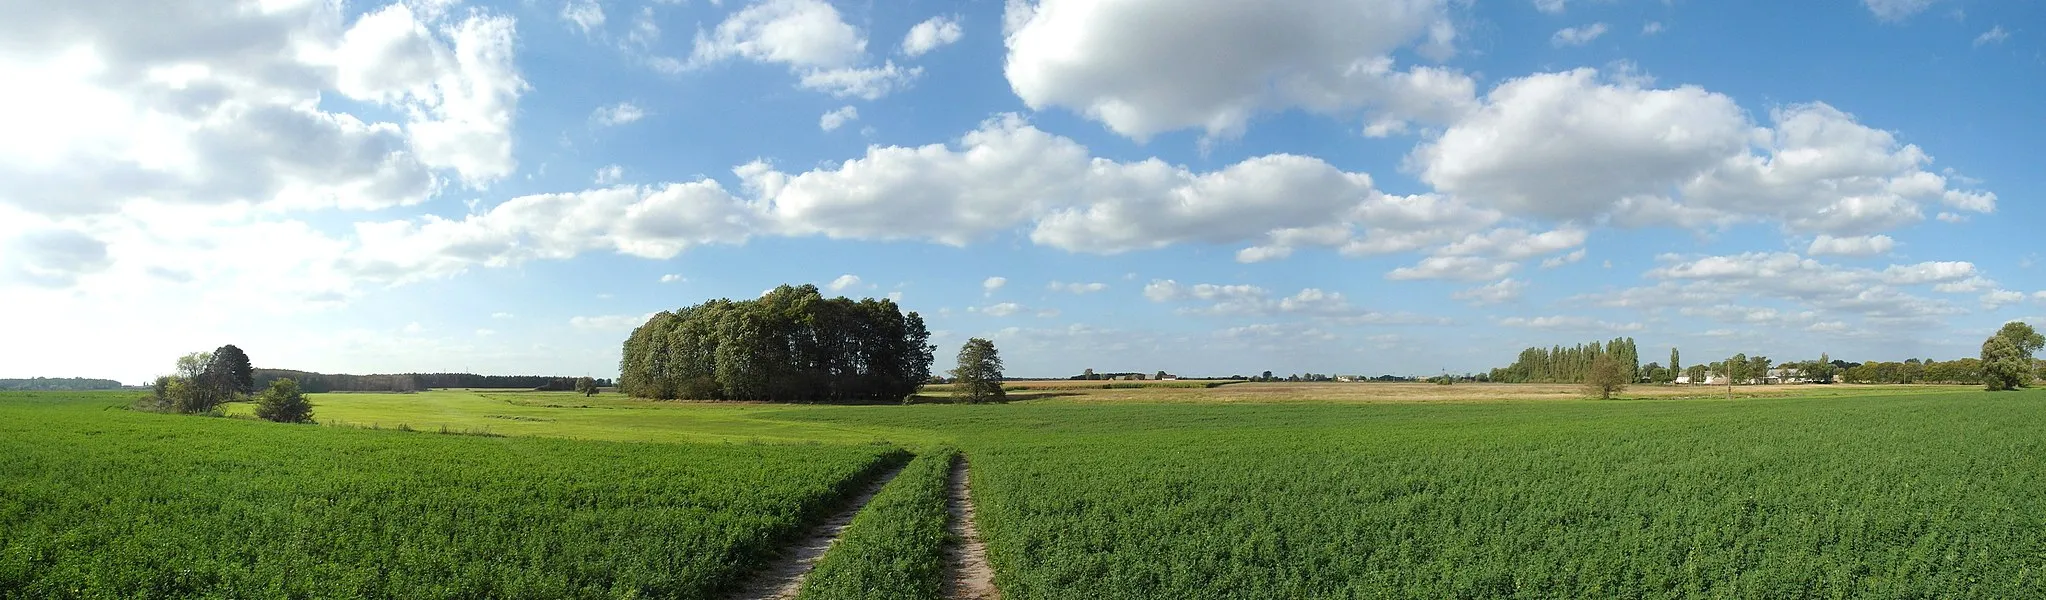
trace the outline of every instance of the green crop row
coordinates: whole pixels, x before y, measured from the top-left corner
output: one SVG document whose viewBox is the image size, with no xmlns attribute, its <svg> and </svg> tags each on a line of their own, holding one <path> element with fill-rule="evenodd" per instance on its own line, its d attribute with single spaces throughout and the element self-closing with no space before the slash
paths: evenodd
<svg viewBox="0 0 2046 600">
<path fill-rule="evenodd" d="M 843 489 L 905 455 L 881 446 L 652 444 L 458 436 L 291 425 L 107 409 L 104 397 L 43 393 L 0 396 L 0 598 L 226 598 L 705 598 L 726 589 L 836 504 Z"/>
<path fill-rule="evenodd" d="M 807 600 L 848 600 L 852 599 L 905 600 L 940 598 L 946 565 L 945 546 L 952 541 L 947 530 L 950 472 L 958 453 L 952 448 L 942 448 L 921 453 L 891 482 L 869 502 L 829 550 L 803 584 L 799 598 Z"/>
<path fill-rule="evenodd" d="M 978 520 L 1004 599 L 1073 598 L 2046 598 L 2046 391 L 1834 398 L 1377 405 L 1014 405 L 788 413 L 788 418 L 949 431 L 973 457 Z"/>
</svg>

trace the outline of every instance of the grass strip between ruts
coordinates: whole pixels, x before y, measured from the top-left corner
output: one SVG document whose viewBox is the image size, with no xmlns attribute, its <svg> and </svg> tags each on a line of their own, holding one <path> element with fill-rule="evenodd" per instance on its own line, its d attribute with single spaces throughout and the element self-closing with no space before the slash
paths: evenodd
<svg viewBox="0 0 2046 600">
<path fill-rule="evenodd" d="M 940 597 L 945 568 L 945 545 L 950 542 L 947 529 L 949 477 L 957 451 L 947 446 L 920 453 L 901 473 L 871 500 L 822 559 L 803 584 L 799 597 L 805 600 L 878 599 L 904 600 Z"/>
</svg>

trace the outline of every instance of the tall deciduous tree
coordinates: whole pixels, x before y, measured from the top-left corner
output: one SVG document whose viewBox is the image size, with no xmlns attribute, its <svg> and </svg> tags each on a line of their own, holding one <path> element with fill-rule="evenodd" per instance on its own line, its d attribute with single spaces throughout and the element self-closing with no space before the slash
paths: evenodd
<svg viewBox="0 0 2046 600">
<path fill-rule="evenodd" d="M 312 423 L 313 406 L 300 389 L 295 380 L 287 378 L 273 380 L 265 391 L 256 397 L 255 414 L 260 418 L 276 422 L 293 423 Z"/>
<path fill-rule="evenodd" d="M 599 388 L 595 380 L 589 377 L 581 377 L 576 380 L 575 387 L 575 391 L 586 396 L 593 396 L 599 393 Z"/>
<path fill-rule="evenodd" d="M 160 380 L 155 387 L 157 406 L 183 413 L 202 413 L 210 411 L 223 400 L 224 395 L 213 370 L 214 355 L 207 352 L 195 352 L 180 357 L 177 361 L 175 375 Z"/>
<path fill-rule="evenodd" d="M 254 370 L 249 357 L 243 350 L 229 343 L 213 351 L 207 375 L 217 385 L 224 386 L 226 391 L 245 396 L 255 394 Z"/>
<path fill-rule="evenodd" d="M 962 345 L 957 357 L 958 365 L 952 372 L 955 379 L 953 397 L 955 402 L 972 403 L 1001 402 L 1006 399 L 1002 386 L 1003 376 L 1003 363 L 993 342 L 982 338 L 972 338 Z"/>
<path fill-rule="evenodd" d="M 2028 324 L 2020 321 L 2014 321 L 2006 324 L 1983 343 L 1981 351 L 1981 363 L 1985 388 L 1991 391 L 2003 391 L 2028 386 L 2036 370 L 2033 353 L 2046 346 L 2046 338 Z"/>
<path fill-rule="evenodd" d="M 1630 378 L 1629 371 L 1620 358 L 1608 355 L 1596 357 L 1588 368 L 1584 385 L 1588 393 L 1600 399 L 1610 399 L 1613 394 L 1625 389 Z"/>
</svg>

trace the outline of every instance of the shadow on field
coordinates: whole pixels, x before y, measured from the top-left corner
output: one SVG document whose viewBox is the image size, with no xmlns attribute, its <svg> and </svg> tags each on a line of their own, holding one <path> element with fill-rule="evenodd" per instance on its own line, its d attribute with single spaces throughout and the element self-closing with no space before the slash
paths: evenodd
<svg viewBox="0 0 2046 600">
<path fill-rule="evenodd" d="M 1006 401 L 1001 403 L 1010 403 L 1057 398 L 1062 397 L 1080 396 L 1084 394 L 1072 391 L 1011 391 L 1006 393 Z M 953 404 L 951 396 L 945 395 L 918 394 L 912 398 L 909 404 Z"/>
</svg>

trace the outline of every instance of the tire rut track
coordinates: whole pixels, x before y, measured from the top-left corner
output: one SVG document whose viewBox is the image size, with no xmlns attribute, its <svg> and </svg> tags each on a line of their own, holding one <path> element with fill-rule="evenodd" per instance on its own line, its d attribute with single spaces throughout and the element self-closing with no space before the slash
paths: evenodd
<svg viewBox="0 0 2046 600">
<path fill-rule="evenodd" d="M 970 471 L 967 459 L 963 453 L 954 460 L 951 473 L 948 509 L 951 515 L 947 526 L 957 542 L 947 548 L 949 572 L 943 586 L 943 597 L 952 600 L 998 600 L 1000 595 L 993 582 L 993 573 L 986 557 L 986 549 L 974 521 L 974 510 L 970 488 Z"/>
<path fill-rule="evenodd" d="M 847 506 L 822 523 L 814 526 L 767 569 L 751 576 L 738 592 L 725 596 L 729 600 L 792 600 L 796 598 L 803 582 L 825 553 L 840 537 L 856 516 L 886 484 L 893 480 L 906 466 L 906 461 L 890 468 L 876 477 L 848 502 Z"/>
</svg>

